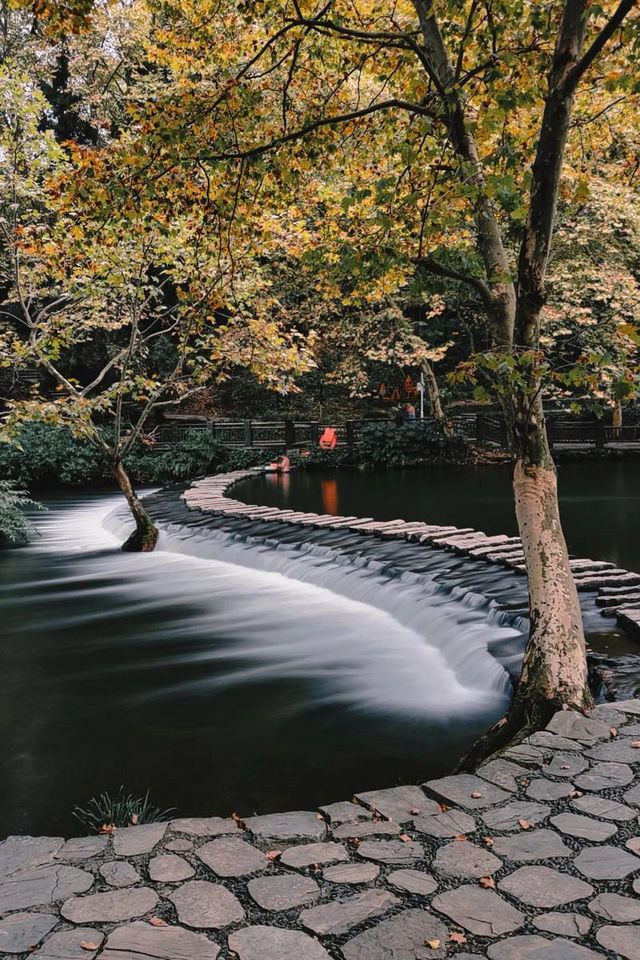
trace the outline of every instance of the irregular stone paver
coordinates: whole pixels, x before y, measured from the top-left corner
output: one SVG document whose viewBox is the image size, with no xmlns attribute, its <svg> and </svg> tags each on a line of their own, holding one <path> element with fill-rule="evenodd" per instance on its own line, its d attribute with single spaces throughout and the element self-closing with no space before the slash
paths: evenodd
<svg viewBox="0 0 640 960">
<path fill-rule="evenodd" d="M 82 924 L 97 922 L 114 922 L 138 918 L 154 909 L 159 900 L 154 891 L 145 887 L 136 888 L 92 894 L 84 897 L 75 897 L 68 900 L 62 905 L 61 912 L 62 916 L 74 923 Z"/>
<path fill-rule="evenodd" d="M 572 710 L 558 711 L 548 724 L 546 730 L 571 740 L 575 740 L 585 743 L 590 743 L 610 737 L 610 724 L 584 716 Z"/>
<path fill-rule="evenodd" d="M 247 842 L 238 837 L 216 839 L 198 848 L 196 852 L 198 858 L 219 876 L 224 877 L 234 877 L 245 876 L 265 869 L 270 862 L 265 855 Z"/>
<path fill-rule="evenodd" d="M 509 793 L 479 777 L 469 774 L 461 774 L 430 781 L 422 785 L 425 791 L 443 803 L 463 807 L 467 809 L 481 809 L 498 803 L 509 798 Z"/>
<path fill-rule="evenodd" d="M 136 856 L 151 852 L 157 843 L 161 841 L 167 829 L 167 823 L 150 824 L 144 824 L 116 830 L 113 839 L 114 850 L 117 856 Z"/>
<path fill-rule="evenodd" d="M 539 748 L 543 748 L 555 750 L 568 750 L 576 752 L 582 752 L 585 748 L 581 743 L 550 732 L 546 730 L 543 731 L 538 731 L 530 736 L 526 742 L 530 745 L 534 745 Z"/>
<path fill-rule="evenodd" d="M 518 788 L 520 782 L 528 777 L 528 772 L 522 767 L 508 760 L 500 759 L 496 759 L 482 765 L 477 771 L 478 776 L 510 792 L 515 792 Z"/>
<path fill-rule="evenodd" d="M 574 860 L 574 865 L 583 875 L 596 880 L 605 880 L 622 879 L 639 870 L 640 870 L 640 858 L 620 848 L 609 845 L 601 845 L 597 847 L 583 849 Z"/>
<path fill-rule="evenodd" d="M 640 926 L 627 925 L 622 927 L 616 926 L 603 926 L 596 933 L 596 940 L 605 948 L 612 951 L 619 957 L 629 960 L 640 960 Z"/>
<path fill-rule="evenodd" d="M 11 836 L 0 843 L 0 882 L 19 870 L 23 870 L 51 862 L 64 842 L 63 838 L 16 836 Z"/>
<path fill-rule="evenodd" d="M 314 812 L 298 811 L 296 812 L 270 814 L 262 816 L 252 817 L 245 820 L 246 828 L 257 836 L 271 839 L 292 840 L 299 838 L 322 840 L 326 834 L 326 822 Z"/>
<path fill-rule="evenodd" d="M 332 960 L 320 943 L 302 932 L 267 926 L 251 926 L 238 930 L 229 936 L 229 947 L 242 960 Z"/>
<path fill-rule="evenodd" d="M 572 856 L 572 850 L 566 846 L 557 833 L 548 829 L 526 830 L 517 835 L 506 837 L 495 837 L 492 848 L 497 854 L 513 861 L 532 861 L 558 857 L 565 857 Z"/>
<path fill-rule="evenodd" d="M 56 859 L 67 860 L 74 860 L 91 858 L 100 854 L 106 849 L 108 842 L 108 837 L 104 836 L 88 836 L 86 837 L 74 838 L 66 841 L 56 854 Z"/>
<path fill-rule="evenodd" d="M 434 816 L 417 817 L 413 822 L 413 829 L 420 833 L 436 838 L 446 838 L 474 832 L 476 828 L 475 820 L 469 815 L 459 810 L 453 810 L 442 812 Z"/>
<path fill-rule="evenodd" d="M 126 861 L 110 861 L 100 866 L 100 872 L 105 881 L 111 886 L 119 888 L 129 886 L 137 883 L 140 879 L 140 875 L 133 865 Z"/>
<path fill-rule="evenodd" d="M 93 960 L 104 939 L 104 934 L 97 929 L 81 927 L 52 934 L 38 950 L 31 954 L 29 958 L 37 958 L 37 960 Z M 124 957 L 117 958 L 112 957 L 111 960 L 130 960 Z M 96 949 L 90 949 L 89 944 L 93 944 Z M 136 960 L 144 960 L 144 958 L 136 958 Z"/>
<path fill-rule="evenodd" d="M 463 841 L 454 841 L 439 848 L 433 863 L 434 868 L 448 876 L 466 878 L 477 878 L 494 873 L 502 867 L 502 862 L 485 848 L 480 847 L 464 839 Z"/>
<path fill-rule="evenodd" d="M 280 859 L 283 864 L 287 866 L 302 869 L 314 865 L 349 860 L 349 854 L 342 844 L 331 842 L 307 844 L 287 849 L 282 855 Z"/>
<path fill-rule="evenodd" d="M 184 818 L 173 820 L 170 825 L 172 830 L 200 837 L 216 836 L 226 834 L 234 834 L 238 832 L 238 825 L 235 820 L 231 818 L 210 817 L 208 818 Z"/>
<path fill-rule="evenodd" d="M 415 841 L 404 842 L 398 839 L 387 841 L 365 841 L 358 846 L 357 852 L 360 857 L 383 863 L 396 864 L 410 864 L 422 859 L 424 855 L 424 850 L 421 844 Z"/>
<path fill-rule="evenodd" d="M 366 920 L 379 916 L 399 904 L 399 899 L 387 891 L 374 889 L 339 900 L 334 900 L 328 903 L 302 911 L 299 918 L 301 924 L 318 935 L 339 935 L 347 933 L 353 928 Z"/>
<path fill-rule="evenodd" d="M 563 813 L 551 818 L 551 822 L 556 829 L 567 835 L 590 840 L 594 842 L 601 842 L 608 839 L 617 833 L 617 827 L 609 823 L 603 823 L 592 818 L 569 813 Z"/>
<path fill-rule="evenodd" d="M 31 868 L 13 873 L 11 878 L 0 884 L 0 914 L 13 910 L 21 909 L 47 904 L 70 897 L 73 893 L 80 893 L 89 890 L 94 880 L 92 874 L 78 868 L 60 864 L 50 866 L 45 865 Z"/>
<path fill-rule="evenodd" d="M 326 868 L 323 872 L 323 878 L 334 883 L 359 884 L 375 880 L 379 874 L 380 870 L 379 865 L 372 863 L 364 862 L 362 863 L 353 863 L 337 864 Z"/>
<path fill-rule="evenodd" d="M 7 953 L 22 953 L 28 951 L 37 945 L 58 923 L 58 917 L 50 914 L 21 912 L 12 914 L 0 921 L 0 955 Z"/>
<path fill-rule="evenodd" d="M 224 886 L 200 880 L 193 880 L 185 883 L 177 889 L 166 895 L 175 905 L 179 921 L 187 926 L 199 929 L 219 929 L 244 919 L 245 913 L 238 899 Z"/>
<path fill-rule="evenodd" d="M 573 800 L 571 806 L 580 811 L 608 820 L 623 822 L 635 819 L 637 813 L 629 807 L 607 797 L 583 796 Z"/>
<path fill-rule="evenodd" d="M 631 746 L 632 740 L 619 738 L 609 742 L 599 744 L 591 748 L 586 752 L 586 756 L 592 759 L 603 761 L 611 761 L 632 764 L 638 761 L 638 749 Z"/>
<path fill-rule="evenodd" d="M 203 934 L 194 933 L 173 925 L 159 926 L 137 922 L 116 928 L 109 936 L 104 950 L 101 956 L 108 960 L 215 960 L 221 949 Z"/>
<path fill-rule="evenodd" d="M 524 903 L 533 906 L 548 908 L 555 907 L 588 897 L 594 893 L 593 888 L 586 882 L 548 867 L 542 865 L 522 867 L 500 881 L 498 887 Z"/>
<path fill-rule="evenodd" d="M 149 862 L 149 875 L 151 879 L 156 882 L 179 882 L 190 878 L 195 874 L 195 870 L 187 861 L 180 857 L 173 854 L 162 854 L 152 858 Z"/>
<path fill-rule="evenodd" d="M 344 801 L 320 806 L 319 810 L 331 824 L 353 823 L 362 820 L 370 820 L 373 815 L 371 811 L 366 809 L 360 805 L 350 801 Z"/>
<path fill-rule="evenodd" d="M 530 825 L 535 825 L 545 819 L 551 811 L 551 807 L 539 803 L 523 801 L 513 801 L 503 806 L 484 811 L 481 816 L 488 828 L 506 831 L 516 829 L 521 830 L 521 820 Z"/>
<path fill-rule="evenodd" d="M 640 784 L 635 786 L 624 794 L 624 800 L 628 803 L 640 808 Z"/>
<path fill-rule="evenodd" d="M 502 757 L 526 767 L 538 767 L 544 762 L 544 754 L 542 750 L 528 742 L 523 742 L 509 748 L 503 752 Z"/>
<path fill-rule="evenodd" d="M 636 854 L 640 856 L 640 836 L 635 836 L 627 841 L 626 844 L 627 849 Z"/>
<path fill-rule="evenodd" d="M 593 765 L 589 772 L 576 777 L 574 781 L 575 785 L 583 790 L 596 791 L 628 785 L 633 779 L 633 773 L 629 765 L 613 762 L 601 762 Z"/>
<path fill-rule="evenodd" d="M 295 875 L 286 875 L 255 878 L 248 883 L 247 888 L 250 895 L 261 908 L 271 911 L 289 910 L 297 906 L 309 904 L 320 897 L 320 888 L 314 880 L 307 877 Z"/>
<path fill-rule="evenodd" d="M 568 797 L 574 790 L 573 784 L 569 782 L 552 781 L 545 778 L 534 778 L 530 783 L 526 790 L 526 795 L 537 801 L 554 801 Z"/>
<path fill-rule="evenodd" d="M 490 946 L 487 955 L 490 960 L 601 960 L 601 955 L 581 945 L 561 939 L 550 940 L 537 935 L 527 936 L 520 935 Z"/>
<path fill-rule="evenodd" d="M 404 911 L 394 918 L 382 921 L 364 932 L 349 940 L 341 947 L 345 960 L 413 960 L 428 960 L 445 957 L 448 932 L 442 921 L 425 910 L 412 909 Z M 439 947 L 431 949 L 428 945 L 429 941 L 441 943 Z"/>
<path fill-rule="evenodd" d="M 435 896 L 432 902 L 433 907 L 450 918 L 457 924 L 474 934 L 485 937 L 497 937 L 519 929 L 524 923 L 524 915 L 492 890 L 470 885 L 465 885 Z"/>
<path fill-rule="evenodd" d="M 592 921 L 585 917 L 579 914 L 573 913 L 548 912 L 540 915 L 533 920 L 534 927 L 543 931 L 556 934 L 560 936 L 578 937 L 586 935 L 589 931 L 592 925 Z"/>
<path fill-rule="evenodd" d="M 640 900 L 624 896 L 611 892 L 606 892 L 600 894 L 588 903 L 589 909 L 593 914 L 606 920 L 622 923 L 627 923 L 640 920 Z"/>
<path fill-rule="evenodd" d="M 589 767 L 589 762 L 584 756 L 578 755 L 574 755 L 563 752 L 556 752 L 549 763 L 545 763 L 542 767 L 542 772 L 554 776 L 566 778 L 574 776 L 583 772 Z"/>
<path fill-rule="evenodd" d="M 400 827 L 398 823 L 391 821 L 362 821 L 364 822 L 341 824 L 332 830 L 333 837 L 337 839 L 359 838 L 378 835 L 380 836 L 385 835 L 392 836 L 400 833 Z"/>
<path fill-rule="evenodd" d="M 437 881 L 429 874 L 425 872 L 412 869 L 403 869 L 394 871 L 388 875 L 387 882 L 397 888 L 413 894 L 428 896 L 434 892 L 438 886 Z"/>
<path fill-rule="evenodd" d="M 177 838 L 164 844 L 164 849 L 173 852 L 185 852 L 193 850 L 193 842 L 184 838 Z"/>
<path fill-rule="evenodd" d="M 418 810 L 420 814 L 439 813 L 439 806 L 427 798 L 419 786 L 399 786 L 393 788 L 356 794 L 356 800 L 376 811 L 385 817 L 398 823 L 408 822 L 416 815 L 413 811 Z"/>
</svg>

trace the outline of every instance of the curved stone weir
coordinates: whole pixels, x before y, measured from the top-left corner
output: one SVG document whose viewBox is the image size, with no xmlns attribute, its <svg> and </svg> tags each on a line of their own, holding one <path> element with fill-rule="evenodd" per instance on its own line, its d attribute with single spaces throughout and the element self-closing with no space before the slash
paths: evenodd
<svg viewBox="0 0 640 960">
<path fill-rule="evenodd" d="M 426 584 L 441 598 L 453 597 L 469 608 L 482 609 L 490 622 L 516 628 L 520 640 L 503 645 L 497 638 L 490 651 L 512 675 L 518 674 L 527 627 L 528 604 L 523 556 L 518 537 L 488 536 L 478 531 L 398 520 L 382 522 L 369 518 L 332 516 L 247 504 L 228 495 L 232 487 L 262 471 L 260 467 L 197 480 L 181 496 L 189 510 L 208 515 L 210 525 L 233 530 L 236 537 L 254 543 L 264 541 L 272 546 L 297 543 L 300 550 L 333 552 L 334 563 L 348 556 L 351 563 L 374 567 L 378 562 L 387 573 Z M 640 657 L 633 642 L 627 642 L 623 633 L 601 615 L 617 618 L 617 624 L 633 637 L 640 637 L 640 601 L 640 575 L 616 568 L 613 563 L 575 558 L 571 562 L 582 605 L 594 684 L 601 687 L 601 695 L 609 699 L 632 696 L 640 692 Z"/>
</svg>

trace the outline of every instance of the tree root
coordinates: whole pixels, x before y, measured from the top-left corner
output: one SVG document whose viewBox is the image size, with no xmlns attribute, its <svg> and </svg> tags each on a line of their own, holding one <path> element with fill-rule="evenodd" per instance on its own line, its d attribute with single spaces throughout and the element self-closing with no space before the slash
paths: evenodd
<svg viewBox="0 0 640 960">
<path fill-rule="evenodd" d="M 546 727 L 552 717 L 558 710 L 563 709 L 563 704 L 552 701 L 540 700 L 533 705 L 522 703 L 516 696 L 507 714 L 491 727 L 488 732 L 478 739 L 458 763 L 454 772 L 458 773 L 475 771 L 481 764 L 495 757 L 509 747 L 521 742 L 530 735 Z"/>
<path fill-rule="evenodd" d="M 126 552 L 149 552 L 154 550 L 157 544 L 159 533 L 158 529 L 148 517 L 144 523 L 138 523 L 132 533 L 122 545 L 122 550 Z"/>
</svg>

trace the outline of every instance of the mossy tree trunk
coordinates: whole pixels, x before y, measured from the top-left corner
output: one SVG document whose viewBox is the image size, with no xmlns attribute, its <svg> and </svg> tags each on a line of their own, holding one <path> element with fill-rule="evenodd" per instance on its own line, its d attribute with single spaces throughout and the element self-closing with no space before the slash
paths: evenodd
<svg viewBox="0 0 640 960">
<path fill-rule="evenodd" d="M 143 552 L 152 551 L 157 543 L 159 532 L 137 496 L 125 467 L 121 461 L 116 461 L 113 468 L 114 477 L 126 499 L 135 522 L 135 529 L 125 542 L 122 549 L 131 552 Z"/>
</svg>

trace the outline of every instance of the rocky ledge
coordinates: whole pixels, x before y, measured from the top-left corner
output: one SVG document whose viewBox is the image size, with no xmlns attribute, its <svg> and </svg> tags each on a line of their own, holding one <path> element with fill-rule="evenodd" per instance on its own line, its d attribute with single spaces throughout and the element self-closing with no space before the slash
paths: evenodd
<svg viewBox="0 0 640 960">
<path fill-rule="evenodd" d="M 120 829 L 111 835 L 77 838 L 11 837 L 0 844 L 0 956 L 46 960 L 237 960 L 411 960 L 456 957 L 460 960 L 587 960 L 602 957 L 640 960 L 640 699 L 596 707 L 588 718 L 569 712 L 557 713 L 547 728 L 477 769 L 476 775 L 454 775 L 425 783 L 374 791 L 309 811 L 238 818 L 195 817 Z"/>
</svg>

